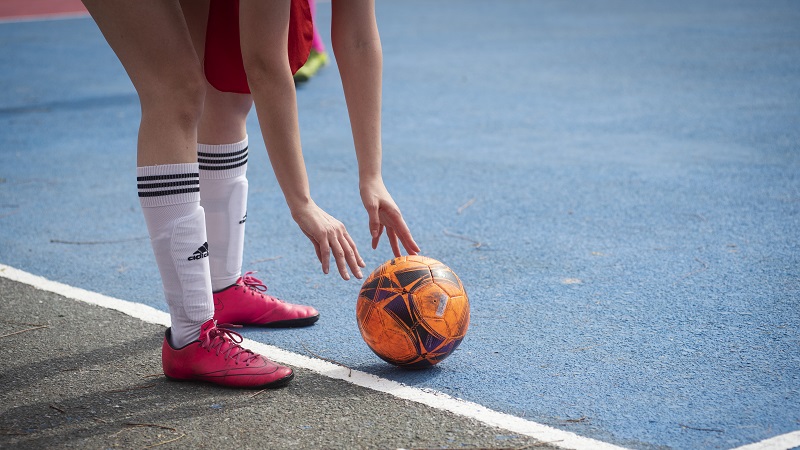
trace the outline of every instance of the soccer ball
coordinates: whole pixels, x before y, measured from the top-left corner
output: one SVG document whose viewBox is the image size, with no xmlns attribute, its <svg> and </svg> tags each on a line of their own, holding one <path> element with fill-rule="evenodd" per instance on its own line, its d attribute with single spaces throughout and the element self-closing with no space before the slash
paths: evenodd
<svg viewBox="0 0 800 450">
<path fill-rule="evenodd" d="M 465 336 L 470 318 L 468 297 L 458 276 L 448 267 L 437 260 L 421 256 L 404 256 L 388 261 L 373 271 L 363 284 L 357 302 L 356 314 L 360 331 L 365 342 L 381 359 L 398 366 L 412 368 L 430 367 L 440 362 L 453 352 Z"/>
</svg>

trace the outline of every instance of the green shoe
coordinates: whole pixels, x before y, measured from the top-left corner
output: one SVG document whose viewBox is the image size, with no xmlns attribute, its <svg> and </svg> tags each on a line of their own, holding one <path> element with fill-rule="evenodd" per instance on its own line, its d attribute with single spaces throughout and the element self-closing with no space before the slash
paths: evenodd
<svg viewBox="0 0 800 450">
<path fill-rule="evenodd" d="M 294 82 L 306 82 L 316 74 L 320 69 L 328 64 L 328 58 L 326 52 L 318 52 L 314 50 L 311 50 L 307 61 L 294 75 Z"/>
</svg>

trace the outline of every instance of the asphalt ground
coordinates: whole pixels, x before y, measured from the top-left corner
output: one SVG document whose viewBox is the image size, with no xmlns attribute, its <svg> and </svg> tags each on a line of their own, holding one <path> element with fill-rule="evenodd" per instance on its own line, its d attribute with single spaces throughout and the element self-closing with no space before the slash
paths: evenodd
<svg viewBox="0 0 800 450">
<path fill-rule="evenodd" d="M 294 367 L 297 376 L 287 387 L 263 391 L 227 389 L 208 384 L 166 380 L 161 371 L 160 348 L 165 328 L 138 320 L 120 312 L 81 302 L 0 277 L 2 329 L 0 333 L 0 353 L 4 362 L 0 374 L 0 448 L 18 449 L 63 448 L 99 449 L 116 448 L 212 448 L 273 449 L 302 448 L 316 449 L 463 448 L 542 448 L 534 438 L 519 435 L 472 420 Z"/>
</svg>

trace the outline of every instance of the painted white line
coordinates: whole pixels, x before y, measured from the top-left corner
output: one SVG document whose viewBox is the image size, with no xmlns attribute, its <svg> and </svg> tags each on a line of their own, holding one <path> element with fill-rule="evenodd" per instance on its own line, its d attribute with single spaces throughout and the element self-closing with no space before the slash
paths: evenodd
<svg viewBox="0 0 800 450">
<path fill-rule="evenodd" d="M 0 24 L 10 23 L 43 21 L 64 20 L 90 17 L 88 12 L 76 12 L 74 13 L 60 13 L 36 15 L 15 16 L 0 18 Z"/>
<path fill-rule="evenodd" d="M 478 404 L 455 398 L 443 393 L 431 390 L 411 387 L 391 380 L 384 379 L 368 373 L 350 369 L 325 361 L 294 353 L 272 346 L 246 339 L 243 345 L 276 361 L 288 365 L 307 369 L 331 378 L 343 380 L 356 385 L 459 415 L 477 420 L 485 424 L 534 438 L 562 448 L 580 450 L 618 450 L 623 448 L 507 414 L 494 411 Z M 148 323 L 170 326 L 169 314 L 146 305 L 118 299 L 60 283 L 8 266 L 0 264 L 0 276 L 75 300 L 119 311 Z"/>
<path fill-rule="evenodd" d="M 755 443 L 742 446 L 732 450 L 787 450 L 800 447 L 800 430 L 781 435 Z"/>
<path fill-rule="evenodd" d="M 68 298 L 122 312 L 128 315 L 146 322 L 170 327 L 170 318 L 168 313 L 158 310 L 147 305 L 118 299 L 53 281 L 6 265 L 0 264 L 0 276 L 12 280 L 27 284 L 44 291 L 52 292 Z"/>
</svg>

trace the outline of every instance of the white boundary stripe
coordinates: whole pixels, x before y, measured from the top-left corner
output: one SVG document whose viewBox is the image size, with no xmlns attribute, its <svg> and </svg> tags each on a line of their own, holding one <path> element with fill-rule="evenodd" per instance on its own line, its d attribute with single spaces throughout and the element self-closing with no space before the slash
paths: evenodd
<svg viewBox="0 0 800 450">
<path fill-rule="evenodd" d="M 437 391 L 416 388 L 321 360 L 294 353 L 245 338 L 244 346 L 284 364 L 303 368 L 331 378 L 343 380 L 356 385 L 459 415 L 477 420 L 485 424 L 535 438 L 559 447 L 578 450 L 589 449 L 608 450 L 624 448 L 561 430 L 514 416 L 492 410 L 478 404 L 459 399 Z M 149 323 L 170 326 L 170 319 L 167 313 L 143 304 L 118 299 L 46 279 L 0 263 L 0 276 L 75 300 L 115 310 Z M 739 447 L 732 450 L 787 450 L 800 446 L 800 430 Z"/>
<path fill-rule="evenodd" d="M 781 435 L 755 443 L 742 446 L 733 450 L 789 450 L 800 446 L 800 430 Z"/>
<path fill-rule="evenodd" d="M 243 345 L 259 353 L 268 355 L 272 359 L 281 363 L 310 370 L 325 376 L 346 381 L 369 389 L 386 393 L 390 395 L 477 420 L 485 424 L 534 438 L 563 448 L 579 450 L 618 450 L 623 448 L 507 414 L 491 410 L 478 404 L 462 400 L 436 391 L 411 387 L 397 382 L 381 378 L 374 375 L 333 364 L 325 361 L 290 352 L 279 348 L 246 339 Z M 143 304 L 118 299 L 53 281 L 4 265 L 0 263 L 0 276 L 16 281 L 75 300 L 119 311 L 149 323 L 169 326 L 169 314 Z"/>
<path fill-rule="evenodd" d="M 156 309 L 147 305 L 118 299 L 53 281 L 0 263 L 0 276 L 15 281 L 30 285 L 38 289 L 58 294 L 68 298 L 118 311 L 152 324 L 162 325 L 166 327 L 170 326 L 170 318 L 168 313 Z"/>
</svg>

